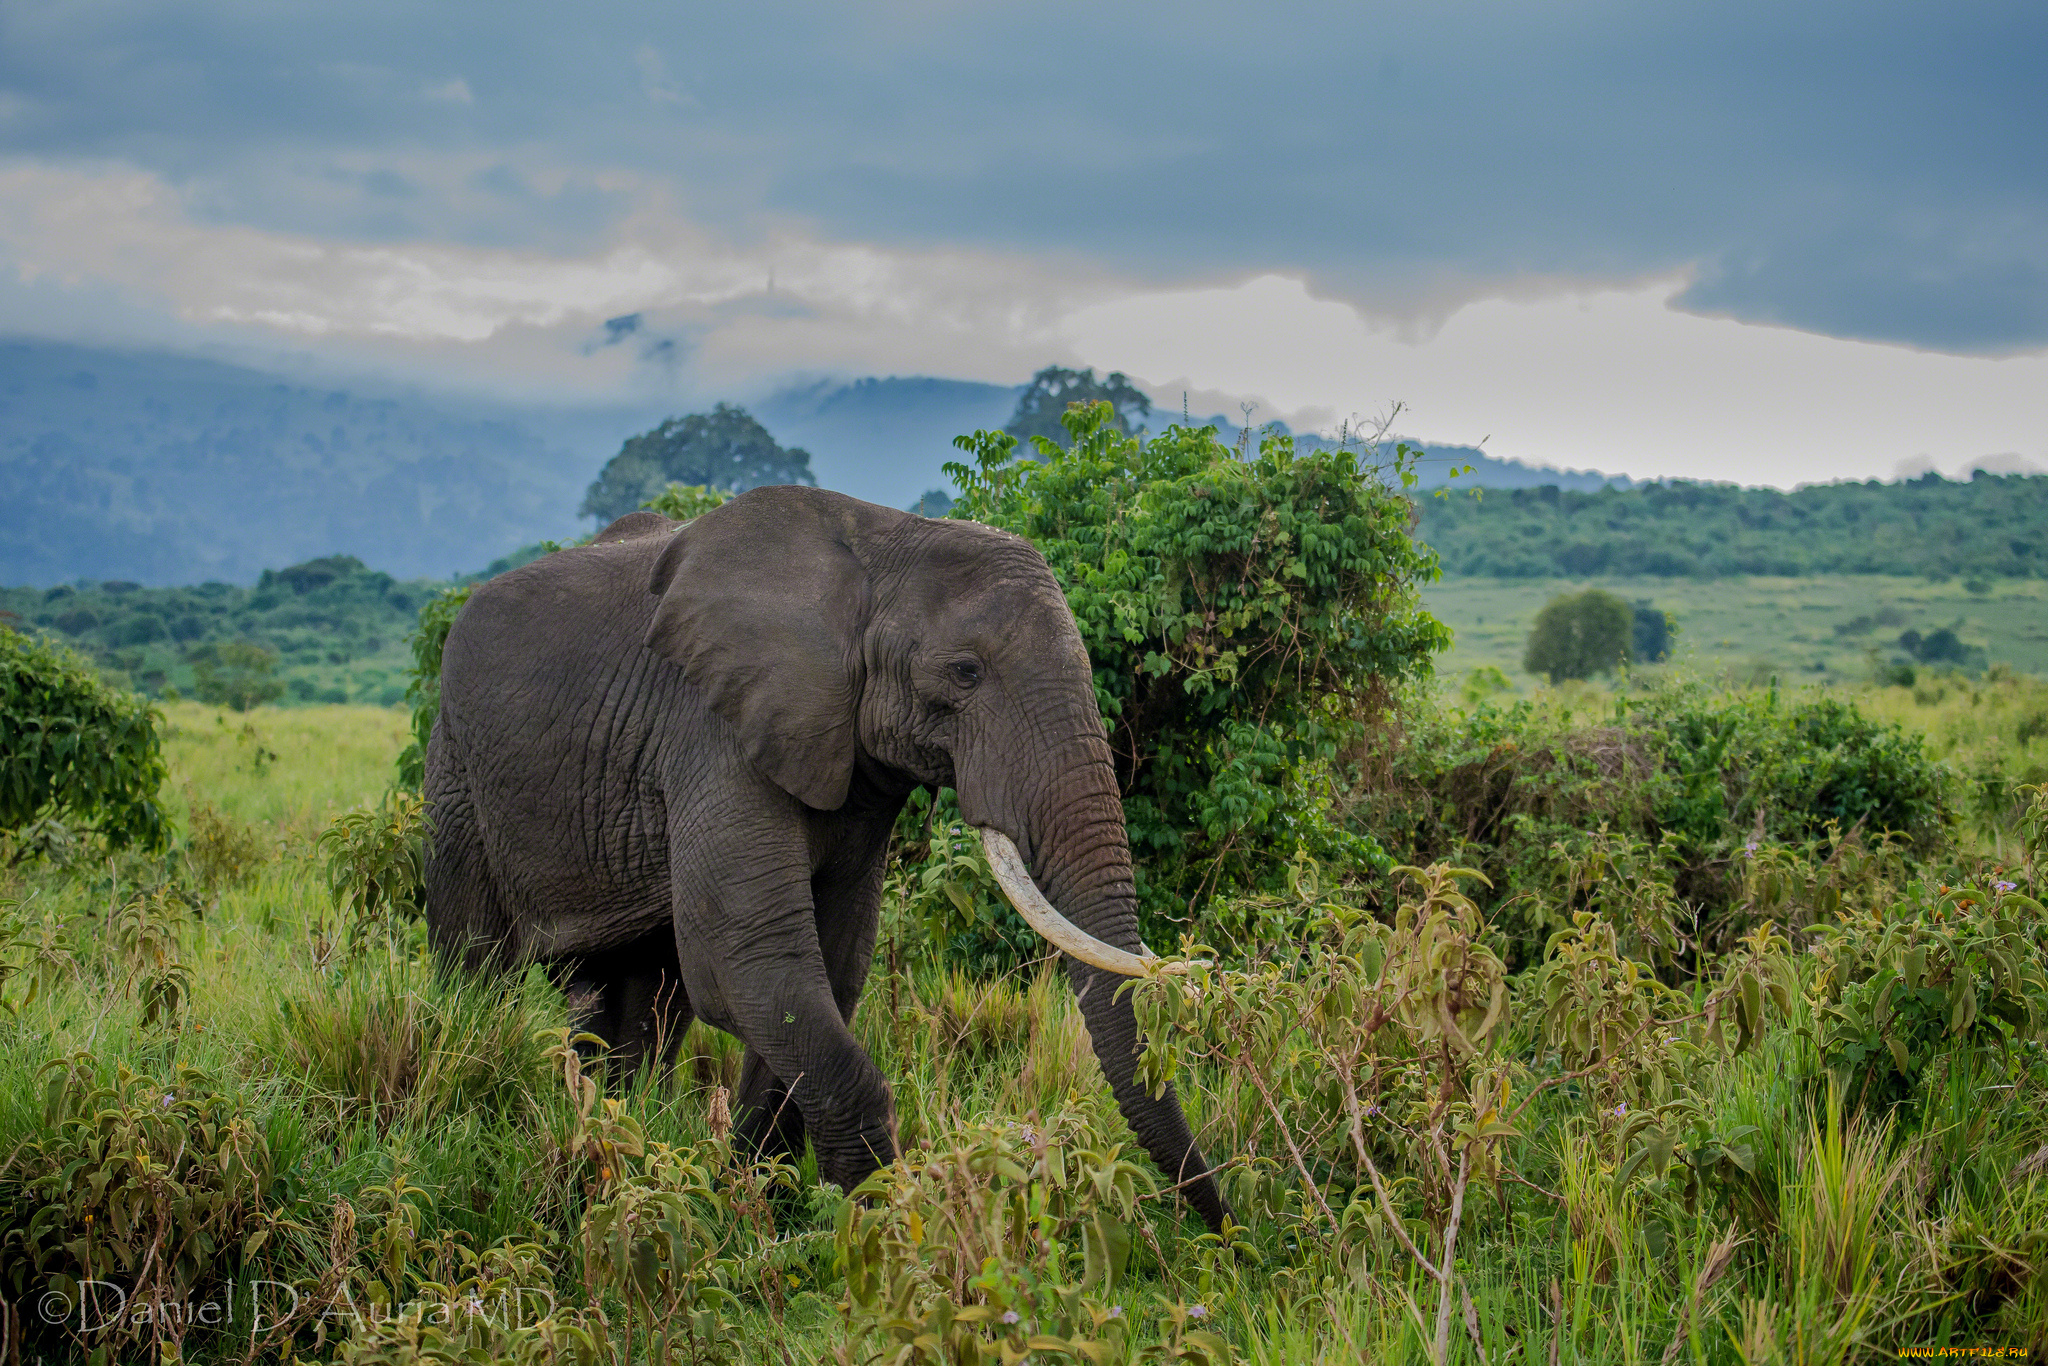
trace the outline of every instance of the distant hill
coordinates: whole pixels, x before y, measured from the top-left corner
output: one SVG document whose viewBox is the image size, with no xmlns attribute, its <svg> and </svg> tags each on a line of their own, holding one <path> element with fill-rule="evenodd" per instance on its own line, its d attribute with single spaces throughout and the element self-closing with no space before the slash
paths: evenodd
<svg viewBox="0 0 2048 1366">
<path fill-rule="evenodd" d="M 686 409 L 648 403 L 554 408 L 321 383 L 208 360 L 29 340 L 0 340 L 0 585 L 51 585 L 82 580 L 168 585 L 215 581 L 250 584 L 266 569 L 345 554 L 400 579 L 447 578 L 545 538 L 567 538 L 589 528 L 574 515 L 589 482 L 628 437 Z M 920 376 L 808 381 L 755 397 L 746 405 L 783 445 L 805 447 L 820 485 L 893 506 L 911 507 L 926 490 L 943 487 L 954 436 L 1007 422 L 1024 387 Z M 1424 488 L 1437 486 L 1454 465 L 1476 467 L 1457 483 L 1507 488 L 1544 484 L 1593 489 L 1613 482 L 1607 475 L 1537 470 L 1466 448 L 1429 446 L 1419 470 Z M 1233 441 L 1238 430 L 1220 415 L 1210 419 Z M 1178 418 L 1158 411 L 1155 430 Z"/>
<path fill-rule="evenodd" d="M 749 406 L 751 411 L 782 443 L 810 450 L 820 485 L 891 506 L 908 507 L 926 490 L 947 487 L 941 466 L 961 456 L 952 446 L 953 437 L 982 429 L 998 429 L 1011 417 L 1023 387 L 924 377 L 862 378 L 848 383 L 826 381 L 786 387 Z"/>
<path fill-rule="evenodd" d="M 644 404 L 554 410 L 419 394 L 372 395 L 203 359 L 24 340 L 0 341 L 0 584 L 52 585 L 83 578 L 163 585 L 207 581 L 251 583 L 264 569 L 333 554 L 351 554 L 400 578 L 448 577 L 538 540 L 577 534 L 576 509 L 590 480 L 627 438 L 685 410 Z M 929 488 L 942 487 L 953 436 L 1007 420 L 1021 387 L 917 377 L 807 383 L 782 389 L 748 405 L 783 444 L 807 447 L 820 483 L 873 501 L 907 507 Z"/>
<path fill-rule="evenodd" d="M 401 577 L 446 576 L 542 536 L 570 532 L 586 473 L 579 461 L 508 416 L 466 415 L 458 408 L 291 383 L 258 371 L 203 360 L 33 342 L 0 342 L 0 584 L 51 584 L 81 577 L 155 584 L 253 580 L 263 569 L 332 554 L 350 554 Z"/>
<path fill-rule="evenodd" d="M 1715 577 L 1736 575 L 1885 574 L 1949 578 L 2048 578 L 2048 476 L 1995 475 L 1980 471 L 1969 481 L 1950 481 L 1932 473 L 1903 483 L 1851 482 L 1811 486 L 1789 492 L 1677 481 L 1589 492 L 1540 487 L 1417 499 L 1419 537 L 1438 551 L 1446 574 L 1526 578 L 1618 576 Z"/>
<path fill-rule="evenodd" d="M 1431 443 L 1411 437 L 1389 435 L 1379 444 L 1389 453 L 1403 442 L 1420 454 L 1414 469 L 1420 490 L 1433 490 L 1440 487 L 1510 489 L 1553 486 L 1564 489 L 1591 491 L 1609 487 L 1626 488 L 1635 486 L 1630 477 L 1594 471 L 1560 470 L 1489 455 L 1477 447 Z M 1217 428 L 1221 440 L 1234 445 L 1246 440 L 1243 428 L 1223 414 L 1188 418 L 1156 408 L 1148 425 L 1154 432 L 1185 421 Z M 1252 444 L 1266 431 L 1292 435 L 1297 449 L 1325 449 L 1338 444 L 1334 437 L 1308 432 L 1293 432 L 1284 421 L 1254 424 L 1248 444 Z"/>
<path fill-rule="evenodd" d="M 1430 490 L 1448 486 L 1454 489 L 1477 488 L 1501 490 L 1553 487 L 1565 490 L 1589 492 L 1607 488 L 1634 488 L 1635 482 L 1624 475 L 1611 475 L 1596 471 L 1560 470 L 1526 464 L 1512 459 L 1495 457 L 1473 447 L 1432 444 L 1410 440 L 1422 453 L 1416 467 L 1419 489 Z"/>
</svg>

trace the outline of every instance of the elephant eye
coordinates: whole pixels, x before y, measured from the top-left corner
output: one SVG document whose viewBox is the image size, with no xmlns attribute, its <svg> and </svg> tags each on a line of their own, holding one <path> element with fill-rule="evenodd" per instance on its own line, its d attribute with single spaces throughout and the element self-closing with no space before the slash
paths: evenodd
<svg viewBox="0 0 2048 1366">
<path fill-rule="evenodd" d="M 965 687 L 972 687 L 980 682 L 982 675 L 980 665 L 973 661 L 956 661 L 948 666 L 949 672 L 956 681 Z"/>
</svg>

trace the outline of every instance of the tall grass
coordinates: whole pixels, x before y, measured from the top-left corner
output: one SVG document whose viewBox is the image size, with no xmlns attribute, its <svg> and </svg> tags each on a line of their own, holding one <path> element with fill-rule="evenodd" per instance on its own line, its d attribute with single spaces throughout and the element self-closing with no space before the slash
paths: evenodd
<svg viewBox="0 0 2048 1366">
<path fill-rule="evenodd" d="M 141 1229 L 224 1236 L 158 1285 L 198 1301 L 261 1281 L 287 1287 L 322 1312 L 246 1335 L 162 1323 L 92 1340 L 31 1320 L 24 1360 L 109 1347 L 110 1359 L 423 1361 L 453 1359 L 432 1322 L 393 1321 L 394 1305 L 481 1302 L 506 1289 L 554 1297 L 548 1322 L 474 1324 L 470 1360 L 864 1361 L 913 1345 L 861 1308 L 841 1253 L 866 1208 L 900 1239 L 971 1211 L 994 1262 L 948 1270 L 987 1319 L 945 1328 L 957 1343 L 1009 1331 L 995 1305 L 1095 1343 L 1094 1354 L 1040 1345 L 1031 1360 L 1321 1362 L 1426 1360 L 1435 1349 L 1440 1288 L 1396 1235 L 1393 1215 L 1427 1245 L 1443 1218 L 1428 1170 L 1389 1126 L 1374 1142 L 1390 1201 L 1323 1154 L 1297 1166 L 1259 1083 L 1293 1075 L 1317 1032 L 1282 1020 L 1257 1068 L 1194 1054 L 1175 1082 L 1245 1226 L 1224 1241 L 1191 1220 L 1146 1164 L 1111 1100 L 1062 974 L 1047 962 L 984 978 L 921 954 L 870 979 L 853 1030 L 893 1082 L 899 1140 L 921 1177 L 867 1208 L 815 1189 L 814 1168 L 766 1174 L 729 1151 L 724 1106 L 740 1071 L 738 1042 L 694 1024 L 672 1075 L 581 1081 L 565 1001 L 540 973 L 502 982 L 444 976 L 408 930 L 352 961 L 331 953 L 332 904 L 313 840 L 334 814 L 378 800 L 403 737 L 395 712 L 317 707 L 228 718 L 182 703 L 171 709 L 173 788 L 259 839 L 265 857 L 204 887 L 184 855 L 9 870 L 13 1015 L 0 1022 L 0 1297 L 32 1316 L 40 1293 L 84 1272 L 139 1286 L 151 1246 L 106 1231 L 118 1205 Z M 1597 1073 L 1573 1079 L 1539 1027 L 1533 977 L 1510 985 L 1499 1058 L 1516 1110 L 1496 1181 L 1474 1186 L 1461 1213 L 1444 1360 L 1459 1362 L 1853 1362 L 1927 1345 L 2048 1351 L 2048 1054 L 2021 1036 L 1940 1050 L 1894 1103 L 1862 1105 L 1831 1083 L 1818 1044 L 1830 997 L 1802 938 L 1790 954 L 1798 992 L 1764 1013 L 1748 1049 L 1678 1024 L 1658 1054 L 1691 1096 L 1669 1168 L 1630 1167 L 1638 1108 Z M 190 985 L 172 1013 L 152 1020 L 112 926 L 136 897 L 167 885 L 192 895 L 156 904 Z M 2032 696 L 2017 685 L 1980 702 L 1885 703 L 1931 724 L 1992 716 L 1972 742 L 1991 747 Z M 1807 903 L 1840 864 L 1793 881 L 1777 917 L 1794 937 L 1823 915 Z M 919 1262 L 901 1261 L 902 1322 L 938 1334 Z M 1668 977 L 1667 1019 L 1702 1008 L 1712 976 L 1689 967 Z M 157 1112 L 185 1117 L 206 1158 L 140 1138 Z M 979 1183 L 950 1195 L 933 1172 L 977 1153 Z M 1904 894 L 1875 859 L 1856 904 Z M 1319 1100 L 1304 1091 L 1280 1110 L 1289 1133 Z M 120 1133 L 133 1160 L 111 1163 L 105 1135 Z"/>
</svg>

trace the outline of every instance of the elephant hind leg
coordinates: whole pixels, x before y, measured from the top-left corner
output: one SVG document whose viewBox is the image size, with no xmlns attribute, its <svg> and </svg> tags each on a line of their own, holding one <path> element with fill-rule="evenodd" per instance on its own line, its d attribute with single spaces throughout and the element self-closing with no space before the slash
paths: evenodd
<svg viewBox="0 0 2048 1366">
<path fill-rule="evenodd" d="M 489 860 L 461 756 L 445 721 L 434 727 L 429 746 L 425 788 L 431 824 L 431 850 L 425 871 L 425 911 L 431 945 L 443 963 L 459 963 L 469 971 L 508 966 L 516 960 L 513 926 Z"/>
<path fill-rule="evenodd" d="M 665 1071 L 673 1065 L 694 1015 L 677 965 L 654 970 L 627 971 L 615 977 L 607 989 L 618 1001 L 616 1035 L 609 1036 L 617 1064 L 627 1073 L 648 1062 Z M 663 943 L 673 943 L 664 932 Z"/>
<path fill-rule="evenodd" d="M 608 1048 L 606 1066 L 622 1079 L 629 1079 L 645 1062 L 672 1065 L 694 1015 L 676 959 L 672 935 L 665 929 L 622 947 L 554 968 L 552 975 L 565 991 L 574 1028 L 603 1038 Z"/>
</svg>

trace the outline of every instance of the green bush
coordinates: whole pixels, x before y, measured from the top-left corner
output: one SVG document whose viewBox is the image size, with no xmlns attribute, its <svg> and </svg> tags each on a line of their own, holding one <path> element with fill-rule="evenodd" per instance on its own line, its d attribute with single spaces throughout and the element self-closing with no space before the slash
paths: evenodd
<svg viewBox="0 0 2048 1366">
<path fill-rule="evenodd" d="M 104 1070 L 79 1053 L 47 1064 L 38 1080 L 45 1083 L 42 1132 L 9 1161 L 14 1172 L 0 1195 L 0 1213 L 9 1229 L 0 1245 L 0 1276 L 14 1293 L 36 1284 L 43 1288 L 43 1325 L 56 1325 L 72 1349 L 93 1349 L 96 1361 L 157 1359 L 157 1343 L 174 1349 L 193 1324 L 126 1310 L 235 1295 L 234 1270 L 282 1228 L 277 1207 L 282 1171 L 262 1124 L 241 1095 L 201 1069 L 180 1064 L 168 1079 L 137 1073 L 122 1062 Z"/>
<path fill-rule="evenodd" d="M 426 751 L 440 704 L 440 669 L 447 635 L 462 606 L 466 603 L 475 585 L 460 585 L 437 593 L 420 608 L 417 629 L 408 637 L 414 660 L 404 696 L 411 709 L 412 738 L 397 759 L 399 787 L 417 793 L 423 786 Z"/>
<path fill-rule="evenodd" d="M 1821 929 L 1827 988 L 1822 1060 L 1851 1099 L 1902 1100 L 1933 1058 L 1953 1048 L 1998 1049 L 2015 1042 L 2040 1041 L 2048 1031 L 2048 975 L 2044 975 L 2043 907 L 2002 881 L 1991 888 L 1910 886 L 1895 904 L 1855 915 Z"/>
<path fill-rule="evenodd" d="M 15 838 L 40 820 L 88 824 L 112 849 L 133 845 L 152 852 L 166 848 L 170 831 L 156 796 L 165 774 L 157 712 L 139 696 L 116 692 L 98 680 L 84 660 L 69 650 L 0 626 L 0 835 L 8 836 L 17 860 L 24 852 Z"/>
<path fill-rule="evenodd" d="M 651 510 L 678 522 L 689 521 L 729 500 L 731 492 L 702 485 L 687 485 L 671 482 L 657 494 L 640 505 L 641 510 Z"/>
<path fill-rule="evenodd" d="M 1603 716 L 1560 715 L 1523 700 L 1505 708 L 1484 701 L 1456 708 L 1431 697 L 1412 697 L 1402 716 L 1402 742 L 1385 752 L 1373 774 L 1358 774 L 1348 818 L 1409 864 L 1449 859 L 1483 870 L 1499 890 L 1481 897 L 1518 967 L 1535 961 L 1548 937 L 1568 925 L 1575 910 L 1598 910 L 1612 918 L 1642 961 L 1666 962 L 1680 921 L 1693 933 L 1719 934 L 1732 914 L 1755 901 L 1743 870 L 1758 849 L 1806 849 L 1825 862 L 1840 848 L 1890 848 L 1907 860 L 1935 855 L 1954 823 L 1950 777 L 1919 737 L 1831 696 L 1796 699 L 1676 684 L 1625 695 Z"/>
<path fill-rule="evenodd" d="M 1270 435 L 1242 457 L 1209 429 L 1174 428 L 1149 441 L 1123 434 L 1108 403 L 1069 410 L 1070 449 L 1034 437 L 1031 460 L 1008 434 L 981 431 L 955 442 L 972 460 L 946 466 L 963 495 L 951 513 L 1022 534 L 1038 546 L 1066 592 L 1094 667 L 1098 701 L 1110 730 L 1142 898 L 1155 918 L 1215 893 L 1279 886 L 1296 851 L 1354 866 L 1388 866 L 1369 834 L 1347 830 L 1332 816 L 1334 762 L 1382 715 L 1393 687 L 1429 674 L 1431 655 L 1449 642 L 1447 629 L 1417 605 L 1415 586 L 1436 574 L 1434 556 L 1408 536 L 1409 505 L 1362 452 L 1342 448 L 1296 453 L 1290 437 Z M 1405 477 L 1408 454 L 1402 447 L 1394 465 Z"/>
<path fill-rule="evenodd" d="M 1548 678 L 1553 683 L 1568 679 L 1582 679 L 1613 671 L 1629 658 L 1635 630 L 1635 612 L 1625 601 L 1601 590 L 1589 588 L 1576 595 L 1557 595 L 1540 610 L 1527 641 L 1523 669 Z"/>
<path fill-rule="evenodd" d="M 361 807 L 337 817 L 318 838 L 318 850 L 325 858 L 325 874 L 334 908 L 341 920 L 350 954 L 359 956 L 379 934 L 389 938 L 405 920 L 416 920 L 420 915 L 427 844 L 432 829 L 426 802 L 420 795 L 396 788 L 377 807 Z"/>
<path fill-rule="evenodd" d="M 1859 829 L 1870 835 L 1899 834 L 1921 853 L 1931 850 L 1953 820 L 1947 771 L 1928 754 L 1925 737 L 1868 716 L 1850 702 L 1830 695 L 1785 702 L 1775 689 L 1756 693 L 1714 693 L 1697 686 L 1656 691 L 1626 705 L 1631 729 L 1654 738 L 1662 770 L 1673 780 L 1660 791 L 1656 815 L 1659 826 L 1680 833 L 1698 853 L 1727 845 L 1735 835 L 1791 842 L 1831 839 Z"/>
</svg>

